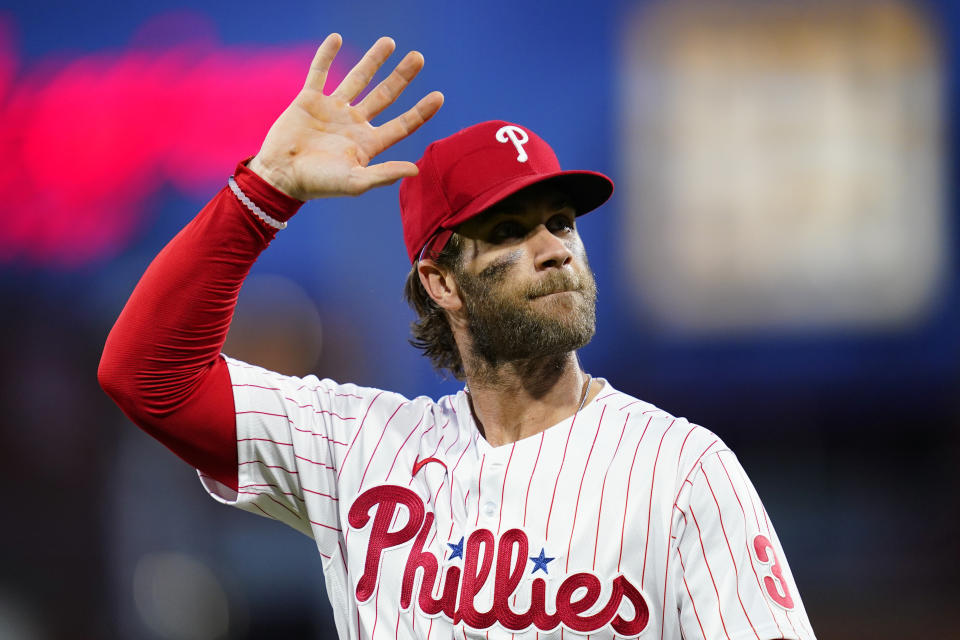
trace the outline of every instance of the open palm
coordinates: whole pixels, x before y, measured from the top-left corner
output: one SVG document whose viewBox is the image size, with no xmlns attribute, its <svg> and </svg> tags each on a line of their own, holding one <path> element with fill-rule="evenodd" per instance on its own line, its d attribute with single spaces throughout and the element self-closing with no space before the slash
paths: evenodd
<svg viewBox="0 0 960 640">
<path fill-rule="evenodd" d="M 416 166 L 411 162 L 397 161 L 369 164 L 378 154 L 412 133 L 433 116 L 443 103 L 443 94 L 435 91 L 425 96 L 409 110 L 379 126 L 373 126 L 370 121 L 393 103 L 423 67 L 424 59 L 419 52 L 410 52 L 403 58 L 390 75 L 356 104 L 351 104 L 368 84 L 395 47 L 392 38 L 380 38 L 366 53 L 330 95 L 324 95 L 323 89 L 330 67 L 342 41 L 338 34 L 332 34 L 319 46 L 302 90 L 271 127 L 258 154 L 250 163 L 250 168 L 278 189 L 301 200 L 344 195 L 358 195 L 372 188 L 392 183 L 404 177 L 418 174 Z"/>
</svg>

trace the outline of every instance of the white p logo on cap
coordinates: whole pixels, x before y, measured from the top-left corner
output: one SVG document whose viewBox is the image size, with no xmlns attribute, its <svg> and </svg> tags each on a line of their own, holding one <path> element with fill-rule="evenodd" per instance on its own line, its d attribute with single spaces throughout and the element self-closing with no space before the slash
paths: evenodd
<svg viewBox="0 0 960 640">
<path fill-rule="evenodd" d="M 496 138 L 500 143 L 512 142 L 518 153 L 517 162 L 527 162 L 528 156 L 523 147 L 529 140 L 528 134 L 522 129 L 513 125 L 507 125 L 500 128 L 496 133 Z"/>
</svg>

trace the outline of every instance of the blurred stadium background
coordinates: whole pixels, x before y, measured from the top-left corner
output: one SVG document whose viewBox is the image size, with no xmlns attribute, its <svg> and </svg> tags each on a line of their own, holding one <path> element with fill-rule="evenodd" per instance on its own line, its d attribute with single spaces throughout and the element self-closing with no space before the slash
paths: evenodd
<svg viewBox="0 0 960 640">
<path fill-rule="evenodd" d="M 186 640 L 334 637 L 318 559 L 309 540 L 279 525 L 219 506 L 205 498 L 192 470 L 130 424 L 99 389 L 94 375 L 106 333 L 155 252 L 222 186 L 238 160 L 255 153 L 268 125 L 296 92 L 316 43 L 334 29 L 345 36 L 340 73 L 383 33 L 424 53 L 428 64 L 409 94 L 443 89 L 447 105 L 420 133 L 387 155 L 414 160 L 429 141 L 483 119 L 502 118 L 526 124 L 553 143 L 565 167 L 604 170 L 618 183 L 612 202 L 580 223 L 600 286 L 599 335 L 581 354 L 588 370 L 625 390 L 717 431 L 741 457 L 775 522 L 819 638 L 960 638 L 960 480 L 960 278 L 956 200 L 959 6 L 943 1 L 503 2 L 295 2 L 11 3 L 0 6 L 0 319 L 2 334 L 0 447 L 8 485 L 0 533 L 0 639 L 118 638 Z M 406 342 L 409 313 L 400 297 L 406 264 L 394 187 L 353 199 L 310 203 L 263 256 L 244 291 L 227 352 L 284 372 L 321 375 L 415 394 L 453 391 Z"/>
</svg>

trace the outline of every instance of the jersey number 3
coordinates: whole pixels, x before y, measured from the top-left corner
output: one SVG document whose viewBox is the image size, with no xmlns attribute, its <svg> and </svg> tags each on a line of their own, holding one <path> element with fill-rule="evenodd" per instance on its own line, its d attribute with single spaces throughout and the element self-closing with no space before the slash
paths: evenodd
<svg viewBox="0 0 960 640">
<path fill-rule="evenodd" d="M 763 584 L 767 593 L 775 603 L 788 610 L 794 608 L 794 602 L 790 593 L 775 551 L 772 544 L 768 538 L 762 534 L 756 536 L 753 541 L 754 550 L 759 561 L 765 565 L 769 565 L 769 575 L 763 576 Z"/>
</svg>

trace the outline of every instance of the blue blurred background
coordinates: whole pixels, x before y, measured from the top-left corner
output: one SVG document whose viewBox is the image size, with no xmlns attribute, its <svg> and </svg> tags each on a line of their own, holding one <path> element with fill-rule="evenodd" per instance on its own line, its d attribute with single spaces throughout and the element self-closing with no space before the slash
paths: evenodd
<svg viewBox="0 0 960 640">
<path fill-rule="evenodd" d="M 0 8 L 0 321 L 2 325 L 2 449 L 7 481 L 0 538 L 0 637 L 20 640 L 87 638 L 198 639 L 334 636 L 318 558 L 309 540 L 276 524 L 219 506 L 205 498 L 193 471 L 128 422 L 99 389 L 94 376 L 105 336 L 147 263 L 222 185 L 238 161 L 255 153 L 268 126 L 298 90 L 314 47 L 330 31 L 342 32 L 346 44 L 334 72 L 341 75 L 380 34 L 423 52 L 427 65 L 397 110 L 434 88 L 446 93 L 446 106 L 419 133 L 385 154 L 415 160 L 429 141 L 481 120 L 500 118 L 525 124 L 552 143 L 565 167 L 603 170 L 618 184 L 611 202 L 579 223 L 600 287 L 599 336 L 581 353 L 586 369 L 620 388 L 714 430 L 740 455 L 778 530 L 819 638 L 958 637 L 960 361 L 956 111 L 960 17 L 954 1 L 760 2 L 522 2 L 215 3 L 204 0 L 187 3 L 12 3 Z M 259 261 L 243 293 L 226 352 L 275 369 L 436 396 L 459 387 L 438 377 L 406 341 L 411 314 L 400 297 L 407 269 L 394 186 L 358 198 L 310 202 Z"/>
</svg>

